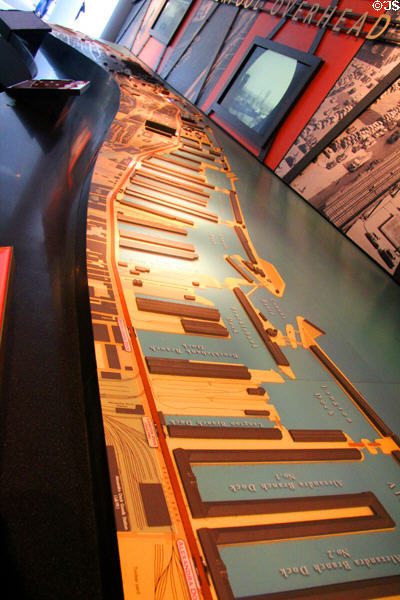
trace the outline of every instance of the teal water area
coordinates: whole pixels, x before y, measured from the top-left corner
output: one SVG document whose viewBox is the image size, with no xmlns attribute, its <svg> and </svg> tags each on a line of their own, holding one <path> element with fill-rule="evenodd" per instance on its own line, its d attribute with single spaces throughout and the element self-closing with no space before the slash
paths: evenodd
<svg viewBox="0 0 400 600">
<path fill-rule="evenodd" d="M 288 321 L 295 324 L 293 318 L 297 315 L 303 316 L 325 331 L 327 336 L 320 336 L 317 341 L 355 386 L 360 388 L 368 401 L 380 413 L 379 384 L 400 384 L 400 287 L 358 248 L 323 218 L 293 191 L 218 128 L 213 127 L 215 137 L 224 149 L 231 167 L 238 179 L 235 184 L 250 237 L 261 257 L 275 265 L 286 283 L 284 297 L 278 300 L 279 306 L 286 319 L 277 312 L 273 303 L 274 297 L 266 291 L 259 293 L 276 313 L 270 317 L 273 324 L 281 326 Z M 400 434 L 398 394 L 386 394 L 382 407 L 388 425 Z M 382 398 L 388 387 L 382 386 Z M 262 310 L 262 302 L 258 307 Z"/>
<path fill-rule="evenodd" d="M 301 345 L 294 349 L 290 346 L 286 346 L 282 348 L 282 350 L 287 358 L 296 377 L 296 380 L 302 380 L 319 382 L 330 378 L 327 371 L 308 349 L 304 349 Z"/>
<path fill-rule="evenodd" d="M 359 391 L 367 397 L 369 403 L 372 407 L 390 427 L 393 431 L 400 432 L 400 383 L 368 383 L 360 382 L 358 386 Z M 397 407 L 397 412 L 393 411 L 393 407 Z"/>
<path fill-rule="evenodd" d="M 245 364 L 248 368 L 265 370 L 274 369 L 276 366 L 270 354 L 259 340 L 256 332 L 236 298 L 227 288 L 213 289 L 209 288 L 205 290 L 199 289 L 198 294 L 211 300 L 216 308 L 220 311 L 223 322 L 232 336 L 228 339 L 213 338 L 206 336 L 157 332 L 142 330 L 137 330 L 143 353 L 150 356 L 184 358 L 193 360 L 240 364 Z M 138 297 L 144 294 L 137 294 Z"/>
<path fill-rule="evenodd" d="M 178 258 L 170 258 L 148 252 L 144 252 L 121 248 L 119 252 L 120 260 L 134 261 L 141 257 L 146 260 L 146 264 L 160 266 L 165 270 L 176 271 L 188 271 L 194 274 L 209 273 L 222 282 L 229 277 L 239 277 L 237 273 L 224 259 L 224 255 L 243 254 L 243 249 L 233 229 L 223 225 L 202 219 L 196 216 L 165 208 L 160 206 L 160 210 L 176 216 L 182 216 L 195 222 L 195 228 L 187 227 L 187 237 L 164 232 L 160 232 L 134 225 L 119 223 L 120 228 L 139 232 L 145 234 L 192 244 L 199 257 L 195 260 L 185 260 Z M 226 205 L 221 217 L 232 220 L 232 216 L 229 212 L 231 207 Z M 147 202 L 134 199 L 135 203 L 148 206 Z M 215 202 L 223 204 L 223 200 L 217 197 Z M 125 200 L 134 201 L 127 196 Z M 222 192 L 212 192 L 215 194 L 219 193 L 225 196 Z M 145 219 L 146 213 L 143 213 Z"/>
<path fill-rule="evenodd" d="M 400 510 L 400 465 L 389 455 L 372 455 L 365 451 L 362 462 L 313 463 L 223 464 L 191 465 L 203 501 L 244 501 L 254 499 L 309 497 L 372 491 L 395 522 L 397 527 L 393 530 L 330 536 L 265 543 L 233 545 L 218 548 L 227 569 L 229 581 L 235 598 L 266 593 L 281 592 L 298 589 L 400 574 L 400 533 L 398 528 Z"/>
<path fill-rule="evenodd" d="M 381 436 L 363 415 L 353 401 L 349 398 L 321 364 L 308 349 L 299 346 L 295 349 L 286 346 L 283 349 L 297 380 L 286 380 L 284 385 L 280 384 L 266 384 L 271 403 L 276 407 L 280 417 L 282 425 L 289 429 L 306 429 L 311 427 L 315 429 L 339 429 L 343 431 L 354 441 L 358 442 L 363 438 L 373 441 Z"/>
<path fill-rule="evenodd" d="M 267 289 L 263 288 L 258 288 L 251 296 L 252 304 L 264 314 L 274 327 L 281 330 L 285 334 L 286 325 L 290 323 L 297 329 L 296 315 L 297 317 L 299 314 L 296 299 L 285 294 L 282 298 L 278 298 L 269 293 Z M 264 254 L 261 250 L 260 257 L 265 258 Z"/>
<path fill-rule="evenodd" d="M 348 462 L 331 462 L 248 464 L 193 464 L 192 468 L 203 501 L 245 501 L 253 499 L 274 499 L 296 497 L 309 497 L 342 494 L 358 493 L 372 491 L 380 501 L 394 520 L 400 523 L 400 496 L 396 496 L 396 492 L 400 490 L 400 465 L 389 455 L 371 455 L 365 450 L 364 460 Z M 398 534 L 400 543 L 400 531 Z"/>
<path fill-rule="evenodd" d="M 243 598 L 254 595 L 286 591 L 388 576 L 400 575 L 400 541 L 397 533 L 389 531 L 385 533 L 377 532 L 334 536 L 267 543 L 247 544 L 219 548 L 220 555 L 227 568 L 228 577 L 235 599 Z"/>
<path fill-rule="evenodd" d="M 341 332 L 335 331 L 328 335 L 319 337 L 317 341 L 320 346 L 346 376 L 351 364 L 352 377 L 351 380 L 353 384 L 357 385 L 357 383 L 370 381 L 383 382 L 385 377 L 383 373 L 375 365 L 375 357 L 372 355 L 368 361 L 366 356 L 364 356 L 356 345 L 353 340 L 348 340 L 346 344 L 341 344 L 342 337 Z M 390 380 L 394 375 L 392 373 Z"/>
<path fill-rule="evenodd" d="M 231 190 L 233 189 L 231 180 L 226 174 L 223 170 L 218 170 L 211 168 L 206 168 L 206 175 L 207 181 L 211 184 L 216 186 L 222 189 Z"/>
<path fill-rule="evenodd" d="M 283 426 L 289 429 L 339 429 L 349 436 L 354 442 L 358 442 L 362 439 L 367 439 L 372 442 L 380 438 L 380 434 L 369 423 L 356 406 L 332 379 L 318 381 L 286 380 L 284 385 L 280 384 L 272 384 L 264 385 L 267 389 L 270 398 L 270 402 L 276 408 Z"/>
<path fill-rule="evenodd" d="M 230 201 L 228 194 L 219 190 L 207 190 L 210 194 L 210 198 L 208 202 L 207 210 L 211 212 L 217 213 L 222 220 L 229 221 L 233 221 L 234 218 Z"/>
<path fill-rule="evenodd" d="M 233 229 L 230 227 L 198 219 L 197 228 L 191 231 L 189 235 L 191 240 L 200 256 L 198 263 L 200 272 L 207 273 L 213 275 L 222 283 L 227 277 L 232 277 L 239 276 L 224 259 L 224 255 L 243 254 L 242 247 Z"/>
</svg>

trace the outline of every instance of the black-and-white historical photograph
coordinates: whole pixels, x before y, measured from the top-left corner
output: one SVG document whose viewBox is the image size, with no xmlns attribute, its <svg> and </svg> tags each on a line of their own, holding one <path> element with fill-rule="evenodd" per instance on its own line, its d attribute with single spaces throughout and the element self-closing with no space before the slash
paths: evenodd
<svg viewBox="0 0 400 600">
<path fill-rule="evenodd" d="M 380 264 L 393 274 L 400 261 L 400 80 L 397 80 L 393 85 L 318 156 L 293 182 L 293 187 L 327 218 L 367 252 Z"/>
<path fill-rule="evenodd" d="M 278 176 L 283 177 L 342 119 L 361 102 L 370 91 L 383 80 L 386 75 L 397 65 L 400 55 L 400 48 L 395 46 L 391 47 L 377 42 L 365 42 L 332 89 L 289 150 L 275 171 Z"/>
</svg>

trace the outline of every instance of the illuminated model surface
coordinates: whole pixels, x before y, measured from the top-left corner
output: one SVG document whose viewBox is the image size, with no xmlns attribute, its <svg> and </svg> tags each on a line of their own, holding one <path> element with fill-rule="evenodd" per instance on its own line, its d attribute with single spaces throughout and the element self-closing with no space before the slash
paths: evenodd
<svg viewBox="0 0 400 600">
<path fill-rule="evenodd" d="M 371 373 L 359 347 L 349 348 L 346 329 L 335 327 L 335 306 L 323 297 L 324 281 L 339 275 L 324 259 L 301 247 L 302 231 L 296 231 L 296 222 L 280 221 L 288 204 L 298 202 L 272 176 L 189 105 L 149 76 L 125 74 L 117 76 L 121 91 L 120 107 L 96 163 L 89 197 L 87 254 L 89 286 L 99 382 L 124 588 L 127 598 L 300 598 L 395 597 L 400 592 L 398 520 L 400 487 L 398 421 L 395 395 L 387 396 L 380 413 L 378 384 L 372 382 Z M 395 369 L 396 356 L 388 360 Z"/>
</svg>

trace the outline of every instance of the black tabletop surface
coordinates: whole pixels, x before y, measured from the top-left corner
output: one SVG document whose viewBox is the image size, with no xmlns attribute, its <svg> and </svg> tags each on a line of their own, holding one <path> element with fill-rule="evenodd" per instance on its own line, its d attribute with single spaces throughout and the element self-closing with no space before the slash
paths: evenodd
<svg viewBox="0 0 400 600">
<path fill-rule="evenodd" d="M 1 597 L 39 599 L 120 598 L 122 594 L 117 550 L 101 420 L 87 291 L 85 248 L 86 204 L 90 178 L 97 152 L 119 106 L 119 89 L 112 77 L 104 70 L 53 36 L 48 35 L 37 55 L 38 77 L 89 80 L 91 85 L 83 95 L 74 97 L 63 107 L 54 109 L 51 99 L 30 97 L 13 99 L 5 92 L 0 93 L 0 246 L 14 246 L 15 266 L 5 342 L 5 357 L 0 388 L 0 531 L 5 571 Z"/>
</svg>

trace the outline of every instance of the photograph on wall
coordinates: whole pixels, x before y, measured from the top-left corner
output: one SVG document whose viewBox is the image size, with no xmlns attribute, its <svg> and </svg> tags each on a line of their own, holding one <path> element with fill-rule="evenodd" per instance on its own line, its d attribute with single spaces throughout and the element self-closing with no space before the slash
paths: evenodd
<svg viewBox="0 0 400 600">
<path fill-rule="evenodd" d="M 167 44 L 170 42 L 190 7 L 192 0 L 167 0 L 163 6 L 153 25 L 150 33 L 155 38 Z"/>
<path fill-rule="evenodd" d="M 218 100 L 212 106 L 211 111 L 214 112 L 238 132 L 244 135 L 247 141 L 262 148 L 280 125 L 287 114 L 316 73 L 322 63 L 321 58 L 311 53 L 307 53 L 267 39 L 256 37 L 253 44 L 237 70 L 228 81 Z M 264 73 L 269 73 L 267 78 Z"/>
<path fill-rule="evenodd" d="M 346 234 L 376 260 L 380 264 L 386 268 L 390 273 L 398 277 L 399 272 L 400 252 L 400 182 L 396 181 L 374 206 L 370 209 L 363 212 Z"/>
<path fill-rule="evenodd" d="M 160 64 L 159 74 L 165 79 L 178 61 L 179 62 L 195 37 L 202 28 L 204 24 L 216 10 L 219 6 L 212 0 L 204 0 L 199 6 L 195 6 L 188 24 L 183 31 L 181 29 L 178 36 L 175 38 L 173 46 L 170 48 L 163 59 Z"/>
<path fill-rule="evenodd" d="M 163 5 L 163 0 L 153 0 L 145 5 L 146 7 L 145 11 L 140 23 L 139 29 L 136 34 L 132 47 L 130 48 L 134 53 L 139 54 L 147 42 L 149 33 L 152 26 Z"/>
<path fill-rule="evenodd" d="M 198 99 L 198 105 L 201 106 L 202 101 L 206 99 L 215 86 L 253 25 L 258 16 L 256 12 L 249 13 L 246 11 L 239 11 L 228 35 L 227 36 L 223 46 L 212 66 L 205 81 Z"/>
<path fill-rule="evenodd" d="M 288 90 L 298 70 L 300 72 L 303 65 L 291 57 L 257 46 L 254 50 L 220 104 L 232 115 L 252 130 L 261 133 L 266 119 L 279 104 Z M 269 73 L 269 78 L 264 77 L 264 73 Z"/>
<path fill-rule="evenodd" d="M 399 237 L 400 217 L 400 80 L 397 80 L 337 138 L 323 150 L 293 182 L 292 186 L 318 210 L 376 260 L 383 267 L 394 275 L 400 262 L 400 241 Z"/>
<path fill-rule="evenodd" d="M 389 46 L 380 42 L 366 41 L 350 63 L 320 106 L 284 157 L 275 171 L 279 177 L 284 177 L 320 140 L 352 110 L 376 87 L 391 70 L 397 66 L 400 54 L 400 48 L 395 46 Z"/>
<path fill-rule="evenodd" d="M 224 40 L 237 13 L 238 9 L 232 6 L 224 6 L 218 5 L 212 19 L 206 21 L 187 47 L 181 57 L 179 61 L 172 69 L 167 78 L 168 83 L 185 96 L 189 101 L 195 102 L 202 86 L 206 78 L 213 60 L 217 53 L 217 48 Z"/>
</svg>

